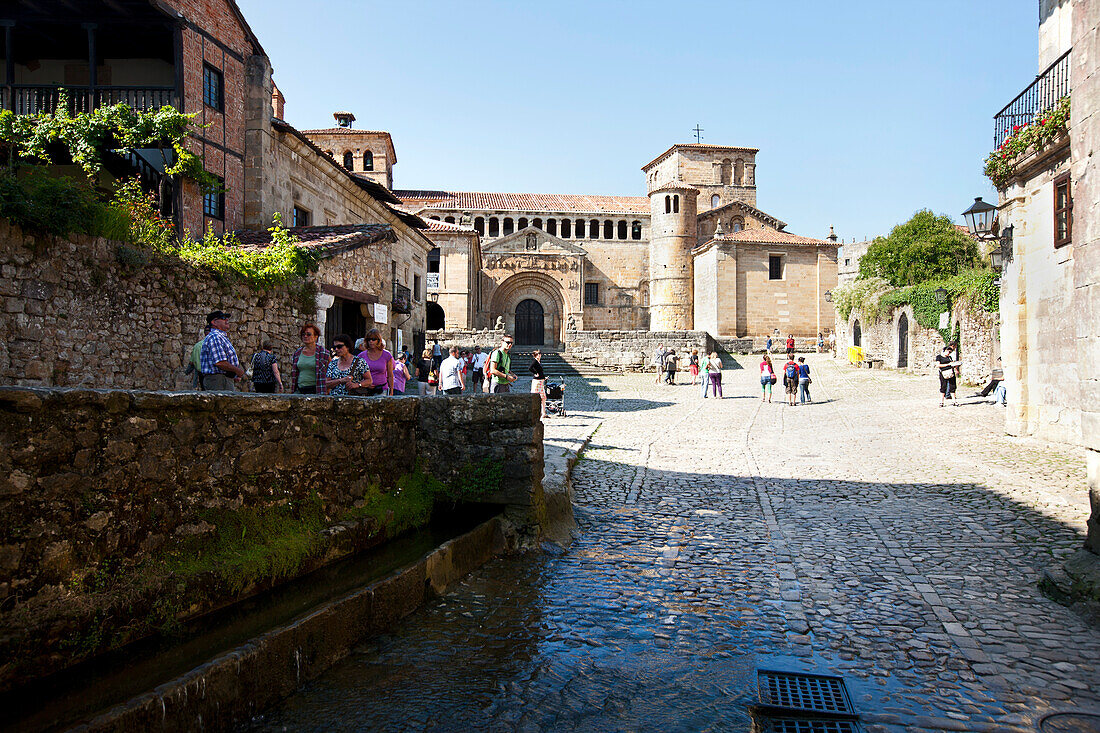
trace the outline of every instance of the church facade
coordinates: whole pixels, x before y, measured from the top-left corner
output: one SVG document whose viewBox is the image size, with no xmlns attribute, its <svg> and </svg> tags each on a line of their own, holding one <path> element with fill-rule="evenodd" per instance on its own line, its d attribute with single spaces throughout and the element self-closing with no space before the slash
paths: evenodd
<svg viewBox="0 0 1100 733">
<path fill-rule="evenodd" d="M 833 322 L 833 311 L 824 294 L 837 283 L 837 238 L 815 239 L 785 232 L 786 223 L 756 207 L 756 148 L 696 144 L 674 145 L 642 167 L 646 182 L 646 196 L 496 193 L 431 190 L 394 190 L 404 209 L 429 223 L 428 236 L 436 246 L 429 256 L 426 279 L 427 330 L 488 328 L 501 318 L 520 344 L 562 345 L 571 330 L 705 330 L 720 338 L 741 338 L 780 331 L 806 337 L 822 332 Z M 336 160 L 350 163 L 354 174 L 390 183 L 395 155 L 388 135 L 380 148 L 380 132 L 348 129 L 318 142 Z M 373 147 L 373 170 L 358 170 L 365 155 Z"/>
</svg>

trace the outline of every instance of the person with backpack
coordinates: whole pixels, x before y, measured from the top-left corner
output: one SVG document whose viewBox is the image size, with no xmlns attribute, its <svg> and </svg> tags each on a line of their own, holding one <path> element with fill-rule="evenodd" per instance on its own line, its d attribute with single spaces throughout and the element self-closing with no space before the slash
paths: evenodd
<svg viewBox="0 0 1100 733">
<path fill-rule="evenodd" d="M 809 386 L 811 382 L 809 365 L 805 363 L 805 357 L 798 357 L 799 366 L 798 385 L 799 404 L 805 404 L 812 401 L 810 395 Z"/>
<path fill-rule="evenodd" d="M 788 334 L 788 337 L 786 341 L 786 350 L 789 360 L 793 360 L 795 349 L 795 342 L 793 334 Z"/>
<path fill-rule="evenodd" d="M 795 406 L 799 377 L 799 366 L 792 356 L 785 364 L 783 370 L 783 375 L 785 391 L 790 406 Z"/>
<path fill-rule="evenodd" d="M 490 393 L 510 393 L 510 385 L 518 378 L 511 370 L 511 360 L 510 353 L 514 340 L 511 335 L 505 334 L 502 338 L 500 347 L 492 352 L 487 362 L 487 380 L 490 384 Z"/>
<path fill-rule="evenodd" d="M 666 384 L 671 385 L 675 385 L 675 377 L 677 369 L 677 364 L 678 358 L 674 349 L 668 352 L 665 358 Z"/>
<path fill-rule="evenodd" d="M 760 364 L 760 381 L 762 388 L 762 401 L 765 400 L 770 403 L 772 400 L 772 388 L 776 381 L 776 377 L 770 355 L 771 354 L 765 353 Z"/>
</svg>

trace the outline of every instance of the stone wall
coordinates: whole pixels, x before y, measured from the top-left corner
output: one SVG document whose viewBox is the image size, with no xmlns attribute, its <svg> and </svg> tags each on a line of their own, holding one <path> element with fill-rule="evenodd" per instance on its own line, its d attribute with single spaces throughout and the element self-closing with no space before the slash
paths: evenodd
<svg viewBox="0 0 1100 733">
<path fill-rule="evenodd" d="M 938 330 L 924 328 L 917 323 L 911 306 L 906 305 L 882 316 L 874 323 L 868 323 L 858 310 L 853 310 L 847 322 L 841 321 L 838 313 L 836 320 L 836 333 L 837 359 L 847 359 L 847 350 L 853 343 L 854 324 L 859 323 L 865 358 L 882 359 L 884 367 L 903 368 L 913 374 L 936 375 L 935 356 L 941 353 L 945 341 Z M 960 335 L 961 379 L 974 384 L 986 384 L 999 358 L 998 314 L 959 308 L 952 315 L 951 332 L 958 326 Z M 907 332 L 907 367 L 901 367 L 899 331 L 904 324 Z"/>
<path fill-rule="evenodd" d="M 700 353 L 708 353 L 718 347 L 706 331 L 678 331 L 662 332 L 609 330 L 605 331 L 580 331 L 567 333 L 565 353 L 569 356 L 602 367 L 632 371 L 643 371 L 651 369 L 653 356 L 658 344 L 663 344 L 666 349 L 674 349 L 678 355 L 688 354 L 694 348 L 699 349 Z"/>
<path fill-rule="evenodd" d="M 191 345 L 203 336 L 207 313 L 218 307 L 233 314 L 230 336 L 243 362 L 255 352 L 264 338 L 270 338 L 284 361 L 298 345 L 298 326 L 315 315 L 297 310 L 295 294 L 284 288 L 259 293 L 238 282 L 223 282 L 186 263 L 102 239 L 79 236 L 66 240 L 28 235 L 0 219 L 0 384 L 54 386 L 113 387 L 127 389 L 181 389 L 190 383 L 183 373 Z"/>
<path fill-rule="evenodd" d="M 433 343 L 439 343 L 442 349 L 456 344 L 461 348 L 472 348 L 479 345 L 485 351 L 499 346 L 502 338 L 505 334 L 505 330 L 481 329 L 446 329 L 426 332 L 426 338 L 427 348 L 431 348 Z"/>
<path fill-rule="evenodd" d="M 326 519 L 338 526 L 372 485 L 391 491 L 400 477 L 422 468 L 449 484 L 486 458 L 501 466 L 503 477 L 499 491 L 485 500 L 506 506 L 506 515 L 523 540 L 537 538 L 540 521 L 550 521 L 542 494 L 542 428 L 537 397 L 530 395 L 387 399 L 215 393 L 176 393 L 0 387 L 0 647 L 8 657 L 61 642 L 67 623 L 70 635 L 88 630 L 74 620 L 89 603 L 73 582 L 97 568 L 112 567 L 114 573 L 140 572 L 146 561 L 155 565 L 177 543 L 215 533 L 208 514 L 320 502 Z M 126 629 L 125 607 L 113 611 L 112 622 Z M 148 610 L 134 603 L 138 619 Z M 0 688 L 11 682 L 0 673 Z"/>
</svg>

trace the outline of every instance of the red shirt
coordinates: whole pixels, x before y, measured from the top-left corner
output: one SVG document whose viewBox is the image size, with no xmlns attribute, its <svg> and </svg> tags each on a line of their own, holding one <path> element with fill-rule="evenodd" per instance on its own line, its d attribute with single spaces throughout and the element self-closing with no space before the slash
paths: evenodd
<svg viewBox="0 0 1100 733">
<path fill-rule="evenodd" d="M 786 342 L 786 349 L 792 351 L 793 351 L 795 347 L 795 343 L 793 338 L 789 338 Z"/>
</svg>

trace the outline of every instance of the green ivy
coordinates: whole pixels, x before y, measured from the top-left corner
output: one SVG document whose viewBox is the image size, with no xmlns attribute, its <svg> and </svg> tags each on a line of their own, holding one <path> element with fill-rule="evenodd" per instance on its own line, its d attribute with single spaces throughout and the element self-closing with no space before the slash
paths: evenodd
<svg viewBox="0 0 1100 733">
<path fill-rule="evenodd" d="M 1070 117 L 1071 99 L 1067 94 L 1051 109 L 1038 113 L 1032 122 L 1025 126 L 1014 126 L 1010 134 L 996 151 L 990 153 L 985 162 L 984 173 L 998 189 L 1004 189 L 1015 170 L 1018 159 L 1029 152 L 1037 151 L 1066 128 Z"/>
</svg>

